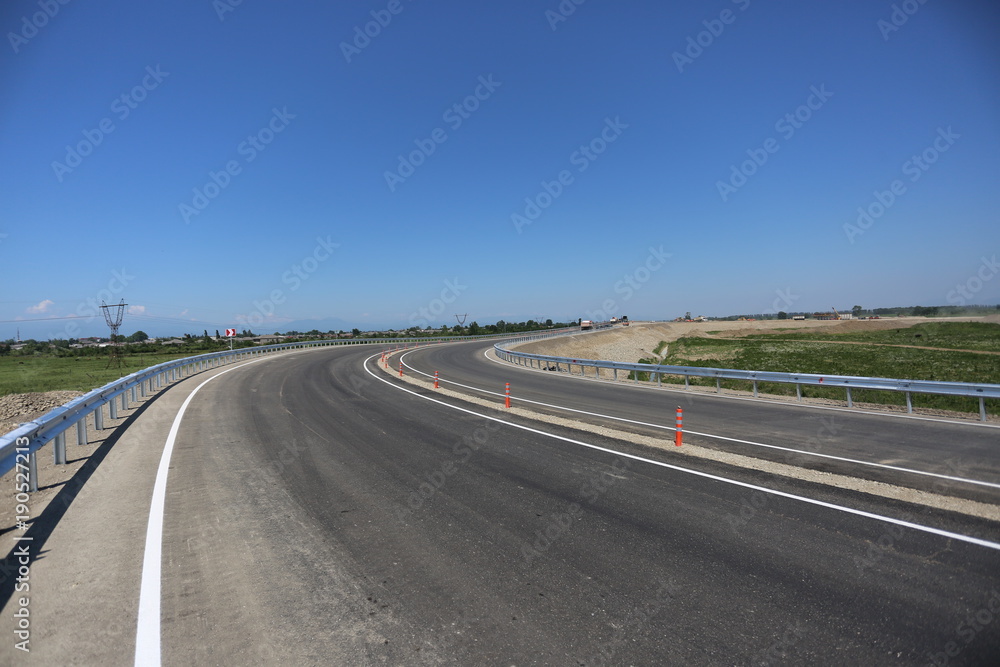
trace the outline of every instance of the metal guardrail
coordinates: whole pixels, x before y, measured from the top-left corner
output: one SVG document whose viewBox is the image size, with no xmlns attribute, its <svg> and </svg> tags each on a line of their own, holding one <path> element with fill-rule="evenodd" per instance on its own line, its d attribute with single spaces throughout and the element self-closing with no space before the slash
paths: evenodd
<svg viewBox="0 0 1000 667">
<path fill-rule="evenodd" d="M 108 405 L 109 419 L 117 419 L 119 408 L 126 411 L 130 405 L 172 383 L 205 370 L 275 352 L 311 347 L 357 345 L 398 345 L 438 343 L 450 341 L 493 339 L 510 334 L 488 334 L 477 336 L 337 339 L 306 341 L 221 351 L 188 357 L 152 366 L 107 384 L 52 410 L 35 420 L 23 424 L 14 430 L 0 436 L 0 477 L 14 469 L 23 470 L 32 492 L 38 489 L 36 452 L 53 440 L 55 464 L 66 464 L 66 432 L 76 426 L 77 444 L 87 444 L 87 418 L 93 414 L 95 430 L 104 430 L 104 406 Z M 544 332 L 548 335 L 559 335 L 573 330 L 562 329 Z"/>
<path fill-rule="evenodd" d="M 852 389 L 882 390 L 905 393 L 908 414 L 913 412 L 911 393 L 973 397 L 979 399 L 980 421 L 986 421 L 985 399 L 1000 399 L 1000 384 L 927 381 L 868 377 L 736 370 L 705 367 L 676 366 L 580 359 L 532 354 L 508 349 L 525 341 L 511 340 L 494 345 L 497 356 L 505 361 L 531 367 L 554 366 L 554 370 L 572 373 L 573 366 L 579 367 L 581 376 L 586 376 L 586 368 L 595 368 L 594 377 L 598 379 L 601 369 L 611 369 L 615 380 L 619 371 L 634 372 L 635 382 L 638 383 L 638 373 L 643 372 L 655 375 L 659 386 L 663 375 L 685 377 L 685 389 L 690 389 L 689 377 L 716 378 L 716 393 L 721 393 L 721 380 L 726 379 L 749 381 L 753 383 L 753 396 L 758 397 L 758 382 L 796 384 L 797 401 L 802 402 L 801 386 L 805 385 L 823 387 L 839 387 L 845 389 L 847 406 L 853 407 Z"/>
</svg>

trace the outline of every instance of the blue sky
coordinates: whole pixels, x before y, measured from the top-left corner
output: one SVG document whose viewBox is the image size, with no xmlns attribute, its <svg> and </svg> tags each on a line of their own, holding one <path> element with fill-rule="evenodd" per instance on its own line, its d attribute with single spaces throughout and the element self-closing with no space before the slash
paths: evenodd
<svg viewBox="0 0 1000 667">
<path fill-rule="evenodd" d="M 6 2 L 1 10 L 0 180 L 4 204 L 0 212 L 0 338 L 101 335 L 107 329 L 93 305 L 124 299 L 131 307 L 121 331 L 167 334 L 238 327 L 269 333 L 315 318 L 338 329 L 454 324 L 456 312 L 479 322 L 628 315 L 633 319 L 670 319 L 687 311 L 706 315 L 922 304 L 999 302 L 1000 198 L 1000 12 L 993 1 L 924 2 L 720 0 L 682 3 L 595 0 L 481 3 L 424 0 L 270 3 L 199 0 L 102 3 Z"/>
</svg>

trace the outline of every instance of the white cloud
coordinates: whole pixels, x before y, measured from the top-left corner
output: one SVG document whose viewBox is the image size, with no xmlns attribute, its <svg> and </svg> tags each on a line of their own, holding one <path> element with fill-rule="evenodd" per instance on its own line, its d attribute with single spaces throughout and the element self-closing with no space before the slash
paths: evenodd
<svg viewBox="0 0 1000 667">
<path fill-rule="evenodd" d="M 27 308 L 26 312 L 32 314 L 42 314 L 48 312 L 50 308 L 54 305 L 53 300 L 45 299 L 36 305 Z"/>
<path fill-rule="evenodd" d="M 146 307 L 141 305 L 129 305 L 128 308 L 128 315 L 143 315 L 146 311 Z"/>
</svg>

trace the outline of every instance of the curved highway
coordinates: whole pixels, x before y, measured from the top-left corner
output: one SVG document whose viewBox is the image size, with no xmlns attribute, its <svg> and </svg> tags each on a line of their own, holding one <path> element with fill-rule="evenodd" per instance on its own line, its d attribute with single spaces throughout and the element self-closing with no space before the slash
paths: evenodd
<svg viewBox="0 0 1000 667">
<path fill-rule="evenodd" d="M 136 654 L 168 664 L 495 664 L 499 665 L 738 664 L 874 664 L 899 663 L 996 664 L 1000 651 L 1000 623 L 981 620 L 1000 611 L 1000 531 L 997 523 L 703 460 L 683 459 L 609 438 L 525 420 L 407 384 L 377 368 L 378 350 L 366 346 L 300 351 L 186 379 L 169 389 L 138 419 L 104 462 L 115 470 L 73 503 L 34 563 L 38 636 L 38 658 L 52 662 L 132 663 Z M 173 415 L 191 398 L 174 432 L 162 513 L 162 552 L 153 618 L 159 638 L 151 654 L 135 640 L 152 635 L 137 611 L 144 550 L 143 533 L 158 504 L 148 501 Z M 483 343 L 428 347 L 406 358 L 417 367 L 441 364 L 451 378 L 502 372 L 482 357 Z M 542 383 L 571 384 L 586 397 L 589 384 L 517 371 L 516 393 L 550 397 Z M 690 428 L 719 430 L 709 417 L 709 402 L 694 396 Z M 653 406 L 661 395 L 622 388 L 629 398 L 617 407 L 639 418 L 645 394 Z M 959 441 L 992 431 L 926 423 L 923 427 L 952 429 Z M 738 411 L 752 412 L 750 404 L 731 401 L 727 428 L 738 429 Z M 740 436 L 773 432 L 748 416 Z M 800 428 L 826 417 L 791 408 Z M 993 467 L 984 461 L 969 474 L 988 476 Z M 845 432 L 861 427 L 839 413 Z M 115 531 L 79 530 L 95 522 Z"/>
<path fill-rule="evenodd" d="M 578 421 L 612 426 L 626 433 L 639 433 L 671 441 L 675 407 L 684 408 L 685 442 L 760 458 L 996 504 L 1000 501 L 1000 426 L 887 413 L 875 414 L 860 411 L 705 393 L 667 387 L 643 386 L 584 378 L 505 363 L 485 353 L 492 347 L 481 343 L 421 347 L 402 354 L 408 369 L 429 378 L 438 370 L 442 386 L 480 397 L 490 392 L 501 401 L 506 381 L 510 383 L 514 403 L 540 412 L 570 417 Z"/>
</svg>

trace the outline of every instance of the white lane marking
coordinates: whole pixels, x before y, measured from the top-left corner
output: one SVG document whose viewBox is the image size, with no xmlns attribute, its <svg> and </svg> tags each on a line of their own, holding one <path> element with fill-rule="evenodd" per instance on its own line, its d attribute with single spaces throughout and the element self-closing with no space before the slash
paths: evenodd
<svg viewBox="0 0 1000 667">
<path fill-rule="evenodd" d="M 965 478 L 891 465 L 792 448 L 684 429 L 684 433 L 718 440 L 772 449 L 809 456 L 819 457 L 838 461 L 958 482 L 1000 489 L 1000 483 Z M 591 412 L 514 396 L 512 399 L 524 403 L 528 403 L 575 413 L 671 431 L 676 431 L 675 427 L 629 419 L 600 413 Z M 447 383 L 498 397 L 504 394 L 440 378 L 441 383 Z M 416 373 L 429 377 L 430 375 L 404 362 L 404 366 Z M 401 354 L 401 360 L 410 353 Z"/>
<path fill-rule="evenodd" d="M 691 393 L 685 390 L 638 385 L 599 378 L 572 374 L 557 373 L 558 377 L 597 382 L 639 390 L 651 390 L 668 392 L 711 399 L 742 401 L 780 405 L 791 407 L 850 413 L 878 417 L 904 419 L 912 421 L 925 421 L 979 428 L 1000 429 L 1000 424 L 996 424 L 919 416 L 914 414 L 902 414 L 890 412 L 877 412 L 853 408 L 809 404 L 721 394 L 699 393 Z M 490 363 L 514 367 L 522 371 L 544 373 L 548 372 L 541 369 L 518 365 L 488 356 L 492 348 L 487 348 L 484 352 L 484 356 Z"/>
<path fill-rule="evenodd" d="M 381 355 L 377 354 L 366 359 L 363 365 L 368 374 L 391 387 L 408 393 L 419 398 L 433 402 L 448 408 L 539 435 L 559 440 L 594 450 L 612 454 L 656 466 L 748 489 L 842 512 L 904 527 L 1000 551 L 1000 543 L 994 542 L 918 524 L 894 518 L 760 486 L 688 468 L 622 452 L 540 430 L 450 404 L 440 400 L 426 396 L 388 381 L 371 370 L 368 362 Z"/>
<path fill-rule="evenodd" d="M 185 399 L 174 419 L 168 434 L 155 479 L 146 536 L 140 591 L 136 637 L 135 666 L 141 667 L 161 665 L 161 588 L 162 542 L 166 488 L 171 456 L 184 413 L 197 392 L 208 383 L 220 376 L 247 365 L 275 357 L 264 357 L 239 364 L 204 380 Z"/>
</svg>

